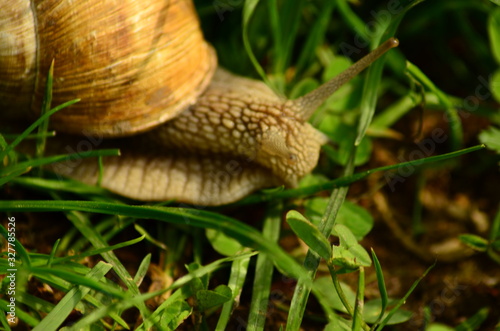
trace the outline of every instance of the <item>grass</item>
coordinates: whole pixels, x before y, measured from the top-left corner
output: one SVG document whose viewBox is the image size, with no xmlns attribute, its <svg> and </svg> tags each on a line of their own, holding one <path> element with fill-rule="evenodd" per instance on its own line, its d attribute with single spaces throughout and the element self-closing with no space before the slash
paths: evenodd
<svg viewBox="0 0 500 331">
<path fill-rule="evenodd" d="M 235 329 L 244 325 L 248 330 L 280 329 L 373 330 L 409 328 L 421 309 L 428 313 L 418 326 L 427 330 L 471 330 L 500 323 L 487 304 L 461 312 L 458 319 L 432 322 L 436 314 L 429 303 L 412 294 L 425 284 L 429 272 L 440 278 L 439 261 L 413 265 L 419 274 L 404 275 L 405 266 L 392 261 L 397 252 L 386 253 L 384 243 L 373 241 L 382 234 L 377 221 L 385 218 L 367 200 L 379 201 L 385 195 L 394 215 L 413 215 L 413 227 L 404 228 L 411 233 L 400 245 L 439 233 L 427 220 L 433 210 L 421 200 L 429 184 L 437 182 L 432 172 L 453 174 L 453 190 L 466 195 L 461 178 L 471 178 L 470 173 L 491 173 L 499 158 L 494 149 L 500 122 L 495 92 L 486 97 L 477 78 L 499 69 L 499 9 L 495 2 L 466 0 L 449 3 L 417 1 L 392 9 L 383 1 L 357 8 L 346 1 L 219 1 L 197 4 L 206 36 L 217 49 L 220 63 L 233 71 L 265 80 L 278 93 L 297 96 L 310 90 L 389 37 L 397 36 L 402 44 L 341 89 L 318 110 L 311 122 L 331 139 L 315 172 L 305 178 L 295 190 L 280 188 L 258 192 L 230 206 L 211 209 L 196 207 L 178 207 L 175 203 L 145 204 L 120 198 L 101 189 L 73 181 L 57 179 L 37 168 L 75 155 L 43 157 L 43 146 L 48 138 L 46 123 L 50 115 L 76 101 L 53 107 L 46 101 L 44 115 L 19 136 L 0 136 L 2 200 L 0 204 L 5 259 L 0 260 L 0 274 L 15 277 L 14 295 L 10 277 L 3 277 L 0 322 L 3 329 L 10 330 L 8 315 L 14 297 L 16 322 L 34 330 L 109 330 Z M 487 233 L 465 233 L 454 236 L 495 262 L 499 263 L 500 212 L 486 184 L 471 203 L 484 205 L 483 214 L 492 215 Z M 30 242 L 28 223 L 33 216 L 43 234 L 55 221 L 65 230 L 57 231 L 53 241 Z M 35 138 L 38 153 L 31 159 L 16 148 L 21 141 Z M 77 157 L 98 157 L 117 154 L 116 149 L 80 153 Z M 396 275 L 405 287 L 396 293 L 388 276 Z M 378 148 L 394 155 L 395 162 L 382 162 Z M 470 160 L 469 152 L 476 159 L 477 172 L 461 166 Z M 485 129 L 471 128 L 470 119 L 479 118 Z M 427 247 L 417 245 L 417 257 L 428 256 Z M 45 100 L 50 100 L 51 89 L 48 83 Z M 368 254 L 367 241 L 376 245 Z M 411 185 L 413 177 L 418 177 L 418 185 Z M 487 152 L 482 142 L 494 147 Z M 429 49 L 434 57 L 427 62 Z M 382 141 L 392 148 L 381 148 Z M 456 49 L 447 46 L 454 40 Z M 41 127 L 35 136 L 29 134 Z"/>
</svg>

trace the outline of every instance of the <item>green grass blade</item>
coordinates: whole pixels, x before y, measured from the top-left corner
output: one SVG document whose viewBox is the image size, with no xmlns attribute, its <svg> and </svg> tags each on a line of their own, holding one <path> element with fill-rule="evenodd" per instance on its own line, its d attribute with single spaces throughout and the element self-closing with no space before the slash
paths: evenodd
<svg viewBox="0 0 500 331">
<path fill-rule="evenodd" d="M 49 267 L 50 268 L 54 259 L 58 248 L 60 243 L 60 239 L 57 239 L 52 248 L 50 253 L 49 258 L 47 262 L 47 267 Z"/>
<path fill-rule="evenodd" d="M 407 61 L 407 69 L 410 75 L 418 81 L 429 90 L 435 94 L 446 111 L 447 119 L 450 125 L 450 131 L 451 135 L 450 140 L 450 149 L 455 150 L 459 149 L 463 143 L 463 137 L 461 121 L 455 108 L 451 100 L 444 92 L 437 88 L 433 82 L 416 66 L 412 62 Z"/>
<path fill-rule="evenodd" d="M 47 314 L 56 306 L 50 302 L 47 301 L 33 295 L 31 295 L 25 292 L 20 292 L 22 293 L 17 293 L 16 298 L 17 301 L 22 303 L 28 307 L 36 311 L 39 311 Z"/>
<path fill-rule="evenodd" d="M 338 6 L 341 16 L 344 20 L 358 36 L 360 36 L 363 40 L 368 41 L 369 37 L 366 28 L 366 23 L 354 13 L 350 7 L 347 0 L 338 0 Z"/>
<path fill-rule="evenodd" d="M 146 240 L 152 244 L 162 249 L 163 250 L 167 250 L 167 246 L 162 242 L 153 237 L 152 235 L 147 232 L 148 231 L 138 224 L 134 224 L 134 227 L 136 231 L 143 235 Z"/>
<path fill-rule="evenodd" d="M 268 0 L 269 12 L 269 20 L 271 28 L 270 31 L 273 37 L 274 43 L 274 52 L 275 58 L 273 62 L 274 66 L 273 70 L 273 74 L 278 74 L 283 72 L 280 72 L 281 67 L 279 64 L 284 60 L 281 60 L 285 58 L 283 46 L 283 35 L 281 27 L 281 23 L 280 19 L 279 8 L 277 0 Z"/>
<path fill-rule="evenodd" d="M 24 139 L 37 139 L 43 137 L 55 137 L 56 135 L 56 131 L 50 131 L 40 134 L 38 133 L 34 134 L 30 134 L 24 137 Z M 20 134 L 3 134 L 3 137 L 6 139 L 11 140 L 15 140 L 19 135 Z M 7 146 L 7 144 L 4 145 L 6 146 L 2 146 L 2 143 L 0 143 L 0 148 Z"/>
<path fill-rule="evenodd" d="M 390 320 L 392 317 L 398 310 L 406 301 L 409 296 L 417 286 L 423 278 L 427 277 L 426 276 L 435 265 L 435 263 L 428 268 L 426 270 L 420 278 L 414 282 L 403 298 L 400 299 L 395 306 L 390 311 L 386 316 L 382 322 L 377 328 L 376 331 L 381 331 L 386 325 Z"/>
<path fill-rule="evenodd" d="M 15 166 L 4 169 L 6 173 L 2 174 L 1 175 L 0 182 L 0 186 L 1 186 L 13 180 L 13 179 L 31 171 L 32 167 L 30 166 L 24 168 L 18 167 L 16 165 L 16 169 L 10 169 L 14 167 Z"/>
<path fill-rule="evenodd" d="M 148 253 L 141 262 L 137 271 L 134 277 L 134 282 L 139 286 L 141 285 L 143 280 L 146 275 L 151 262 L 151 253 Z"/>
<path fill-rule="evenodd" d="M 40 274 L 49 274 L 60 278 L 72 284 L 77 284 L 88 287 L 95 290 L 117 298 L 123 299 L 128 298 L 127 294 L 117 287 L 111 287 L 107 284 L 101 283 L 101 282 L 90 279 L 85 276 L 76 274 L 76 273 L 61 269 L 54 268 L 38 267 L 32 267 L 31 270 L 34 276 L 38 276 Z"/>
<path fill-rule="evenodd" d="M 255 269 L 255 275 L 252 290 L 252 297 L 250 305 L 250 310 L 247 327 L 247 331 L 255 331 L 264 330 L 265 321 L 266 319 L 272 280 L 273 271 L 274 267 L 272 258 L 268 254 L 260 253 L 257 258 Z M 277 242 L 280 234 L 282 205 L 280 204 L 270 207 L 269 214 L 264 221 L 263 232 L 263 236 L 272 242 Z"/>
<path fill-rule="evenodd" d="M 54 60 L 52 60 L 47 77 L 46 83 L 45 94 L 42 102 L 41 111 L 42 115 L 50 111 L 52 100 L 53 75 L 54 67 Z M 36 150 L 35 154 L 38 159 L 43 156 L 45 150 L 46 140 L 45 135 L 48 129 L 49 123 L 49 116 L 38 126 L 38 135 L 41 135 L 37 140 L 36 146 Z"/>
<path fill-rule="evenodd" d="M 254 67 L 264 81 L 268 86 L 273 86 L 267 77 L 267 76 L 264 70 L 253 53 L 252 49 L 248 35 L 248 26 L 251 18 L 259 1 L 260 0 L 246 0 L 244 4 L 243 11 L 243 34 L 242 38 L 245 49 Z"/>
<path fill-rule="evenodd" d="M 104 306 L 96 310 L 82 318 L 76 323 L 70 327 L 68 327 L 66 331 L 78 331 L 85 330 L 93 324 L 97 322 L 101 319 L 112 314 L 114 312 L 123 311 L 127 309 L 135 306 L 136 307 L 141 305 L 147 300 L 155 297 L 160 295 L 168 289 L 158 291 L 134 296 L 125 300 L 122 300 L 107 306 Z"/>
<path fill-rule="evenodd" d="M 496 239 L 500 238 L 500 204 L 497 213 L 491 226 L 489 238 L 491 242 L 495 241 Z"/>
<path fill-rule="evenodd" d="M 54 263 L 61 264 L 67 261 L 74 260 L 78 261 L 90 256 L 93 256 L 116 250 L 122 248 L 133 245 L 140 242 L 144 239 L 144 235 L 135 239 L 130 240 L 119 243 L 115 245 L 112 245 L 97 249 L 90 250 L 86 252 L 74 255 L 69 256 L 59 257 L 55 259 Z"/>
<path fill-rule="evenodd" d="M 71 312 L 86 294 L 90 292 L 90 288 L 81 285 L 71 289 L 59 302 L 52 310 L 32 331 L 44 331 L 57 330 Z M 112 267 L 112 266 L 101 261 L 84 277 L 98 282 Z"/>
<path fill-rule="evenodd" d="M 383 171 L 388 172 L 392 170 L 414 168 L 429 164 L 435 162 L 445 161 L 459 156 L 486 148 L 486 145 L 477 145 L 472 147 L 467 148 L 453 152 L 395 164 L 371 169 L 366 171 L 343 177 L 321 184 L 294 189 L 281 190 L 277 192 L 269 193 L 258 193 L 250 196 L 237 203 L 237 205 L 241 205 L 252 204 L 279 199 L 304 197 L 323 191 L 347 186 L 357 181 L 361 180 L 374 173 Z"/>
<path fill-rule="evenodd" d="M 232 298 L 224 304 L 215 330 L 219 331 L 223 331 L 227 329 L 227 325 L 230 319 L 231 315 L 233 311 L 239 304 L 239 298 L 241 294 L 245 280 L 247 275 L 249 262 L 250 262 L 251 256 L 235 260 L 232 263 L 230 277 L 228 282 L 228 286 L 231 290 L 232 294 Z"/>
<path fill-rule="evenodd" d="M 320 232 L 318 228 L 308 220 L 301 214 L 294 210 L 290 210 L 286 216 L 286 220 L 290 227 L 298 237 L 304 241 L 310 249 L 327 261 L 331 255 L 331 247 L 329 242 L 324 235 Z"/>
<path fill-rule="evenodd" d="M 271 243 L 252 227 L 229 217 L 207 211 L 191 209 L 168 207 L 146 206 L 134 206 L 105 202 L 79 201 L 0 201 L 0 211 L 66 211 L 70 210 L 81 211 L 114 215 L 123 215 L 133 217 L 160 221 L 169 223 L 195 226 L 196 227 L 217 229 L 236 239 L 246 246 L 266 252 L 274 258 L 276 264 L 290 276 L 297 278 L 304 278 L 307 274 L 303 268 L 290 256 L 281 248 L 275 243 Z M 306 282 L 311 284 L 310 280 Z"/>
<path fill-rule="evenodd" d="M 80 101 L 80 99 L 75 99 L 62 104 L 57 106 L 41 116 L 34 122 L 21 134 L 17 136 L 17 138 L 2 151 L 0 153 L 0 161 L 23 140 L 36 128 L 44 121 L 49 117 L 58 111 L 75 103 Z"/>
<path fill-rule="evenodd" d="M 10 177 L 14 174 L 18 174 L 19 175 L 25 172 L 31 168 L 41 166 L 73 159 L 78 159 L 83 158 L 103 156 L 115 156 L 119 155 L 119 149 L 101 149 L 103 150 L 98 150 L 79 153 L 60 155 L 53 156 L 36 159 L 18 163 L 16 164 L 0 170 L 0 176 L 6 176 L 1 178 L 0 179 L 0 186 L 8 182 Z"/>
<path fill-rule="evenodd" d="M 19 177 L 11 180 L 9 183 L 23 186 L 34 189 L 38 189 L 43 191 L 52 190 L 61 191 L 79 194 L 86 195 L 90 194 L 100 196 L 105 196 L 110 193 L 106 189 L 99 187 L 85 184 L 69 178 L 65 178 L 65 180 L 58 180 L 42 178 L 28 177 Z"/>
<path fill-rule="evenodd" d="M 60 204 L 66 205 L 67 201 L 60 201 L 59 208 L 55 209 L 61 211 L 71 210 L 65 214 L 72 223 L 83 235 L 96 249 L 106 249 L 109 245 L 94 228 L 88 219 L 81 213 L 77 211 L 77 208 L 61 208 Z M 140 291 L 133 278 L 117 257 L 113 251 L 108 251 L 101 254 L 104 259 L 113 266 L 114 270 L 120 278 L 126 285 L 133 296 L 137 296 L 140 295 Z M 136 307 L 140 310 L 142 317 L 146 319 L 149 315 L 149 311 L 143 301 Z"/>
<path fill-rule="evenodd" d="M 363 95 L 360 106 L 361 112 L 361 116 L 358 123 L 357 134 L 355 141 L 355 145 L 358 146 L 365 135 L 374 115 L 378 96 L 378 88 L 382 77 L 382 73 L 385 63 L 385 59 L 388 54 L 384 54 L 374 63 L 368 68 L 363 87 Z M 398 27 L 405 14 L 416 5 L 423 1 L 416 1 L 405 7 L 399 14 L 392 18 L 390 22 L 386 28 L 382 24 L 378 24 L 380 32 L 375 32 L 374 45 L 372 46 L 377 46 L 383 41 L 395 36 Z M 383 40 L 378 39 L 383 37 Z"/>
<path fill-rule="evenodd" d="M 375 326 L 379 323 L 383 316 L 387 307 L 388 301 L 389 300 L 383 273 L 382 268 L 378 259 L 373 249 L 371 249 L 372 257 L 376 273 L 378 286 L 381 299 L 381 312 L 373 326 Z"/>
<path fill-rule="evenodd" d="M 489 309 L 488 307 L 484 307 L 479 310 L 479 311 L 462 323 L 455 328 L 455 331 L 466 331 L 479 330 L 479 329 L 482 324 L 487 318 L 489 313 Z"/>
<path fill-rule="evenodd" d="M 338 2 L 332 1 L 325 2 L 321 11 L 317 19 L 310 32 L 307 36 L 307 39 L 304 45 L 297 61 L 296 68 L 296 73 L 295 78 L 298 77 L 297 74 L 303 72 L 309 64 L 313 62 L 318 47 L 324 40 L 325 33 L 329 25 L 332 15 L 333 10 Z"/>
<path fill-rule="evenodd" d="M 359 270 L 357 291 L 355 308 L 354 309 L 353 322 L 352 331 L 360 331 L 364 325 L 363 316 L 364 295 L 365 285 L 365 277 L 364 268 L 360 266 Z"/>
</svg>

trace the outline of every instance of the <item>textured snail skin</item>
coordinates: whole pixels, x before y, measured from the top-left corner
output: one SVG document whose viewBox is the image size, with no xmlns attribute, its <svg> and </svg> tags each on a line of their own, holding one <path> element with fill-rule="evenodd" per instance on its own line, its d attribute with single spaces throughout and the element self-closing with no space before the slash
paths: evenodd
<svg viewBox="0 0 500 331">
<path fill-rule="evenodd" d="M 173 200 L 202 205 L 219 205 L 233 202 L 258 189 L 279 185 L 295 186 L 300 178 L 311 171 L 317 163 L 321 145 L 327 141 L 325 137 L 286 106 L 287 102 L 276 96 L 264 83 L 230 74 L 222 69 L 218 69 L 209 87 L 196 103 L 175 119 L 145 134 L 128 139 L 115 140 L 116 145 L 111 145 L 122 149 L 122 156 L 105 158 L 101 186 L 125 196 L 140 200 Z M 76 167 L 56 165 L 54 169 L 60 173 L 90 184 L 97 183 L 98 166 L 96 160 L 84 160 Z"/>
</svg>

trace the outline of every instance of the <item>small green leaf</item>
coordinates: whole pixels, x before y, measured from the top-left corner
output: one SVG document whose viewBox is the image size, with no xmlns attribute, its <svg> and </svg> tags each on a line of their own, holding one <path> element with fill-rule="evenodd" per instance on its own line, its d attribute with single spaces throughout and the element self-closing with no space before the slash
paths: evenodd
<svg viewBox="0 0 500 331">
<path fill-rule="evenodd" d="M 352 329 L 351 325 L 352 323 L 351 322 L 339 317 L 339 321 L 336 320 L 331 322 L 325 326 L 324 331 L 351 331 Z"/>
<path fill-rule="evenodd" d="M 213 248 L 219 253 L 225 256 L 233 256 L 242 251 L 243 247 L 238 241 L 226 235 L 222 232 L 214 229 L 206 229 L 206 235 Z"/>
<path fill-rule="evenodd" d="M 458 331 L 478 330 L 481 325 L 486 319 L 487 318 L 489 313 L 489 308 L 487 307 L 483 307 L 485 308 L 482 308 L 476 313 L 471 317 L 467 319 L 467 320 L 456 327 L 455 330 Z"/>
<path fill-rule="evenodd" d="M 479 136 L 479 140 L 484 144 L 486 145 L 488 149 L 493 150 L 500 154 L 500 129 L 492 126 L 480 132 Z"/>
<path fill-rule="evenodd" d="M 426 327 L 426 331 L 455 331 L 455 329 L 451 327 L 447 326 L 443 324 L 437 323 L 433 323 L 429 325 L 427 329 Z"/>
<path fill-rule="evenodd" d="M 370 213 L 364 208 L 354 203 L 349 201 L 345 201 L 341 207 L 339 213 L 337 217 L 337 224 L 342 224 L 348 227 L 358 241 L 362 239 L 372 230 L 374 221 Z"/>
<path fill-rule="evenodd" d="M 205 311 L 206 310 L 223 304 L 228 301 L 232 299 L 232 291 L 228 286 L 224 285 L 220 285 L 213 290 L 201 290 L 197 291 L 195 295 L 198 306 L 201 311 Z"/>
<path fill-rule="evenodd" d="M 497 69 L 492 75 L 490 81 L 490 88 L 494 98 L 498 101 L 500 102 L 500 69 Z"/>
<path fill-rule="evenodd" d="M 327 305 L 331 308 L 337 310 L 341 312 L 347 313 L 347 311 L 338 295 L 336 290 L 332 282 L 331 278 L 327 277 L 320 277 L 314 281 L 315 285 L 318 290 L 316 293 L 317 297 L 319 292 L 323 296 L 317 300 L 323 305 Z M 340 285 L 344 294 L 347 298 L 347 301 L 353 306 L 354 306 L 356 295 L 355 293 L 347 284 L 340 282 Z"/>
<path fill-rule="evenodd" d="M 338 146 L 338 148 L 333 148 L 327 145 L 323 147 L 329 158 L 337 164 L 345 166 L 348 162 L 352 144 L 355 137 L 355 127 L 347 124 L 343 122 L 339 122 L 338 118 L 332 118 L 335 116 L 331 116 L 323 120 L 320 126 L 321 131 L 326 133 Z M 372 144 L 370 139 L 366 138 L 361 140 L 358 149 L 356 150 L 355 165 L 361 165 L 367 162 L 371 154 L 372 148 Z"/>
<path fill-rule="evenodd" d="M 386 288 L 383 272 L 379 261 L 373 249 L 371 249 L 372 257 L 377 277 L 378 286 L 381 297 L 380 296 L 381 304 L 381 312 L 378 317 L 379 318 L 375 321 L 378 323 L 378 321 L 382 320 L 383 316 L 382 312 L 383 310 L 384 312 L 387 307 L 389 298 L 388 299 L 388 294 Z"/>
<path fill-rule="evenodd" d="M 459 238 L 463 243 L 467 245 L 473 249 L 481 252 L 485 252 L 487 250 L 488 246 L 489 243 L 487 239 L 481 237 L 473 234 L 464 234 L 459 236 Z"/>
<path fill-rule="evenodd" d="M 358 243 L 356 238 L 350 229 L 346 226 L 342 224 L 336 224 L 333 230 L 334 233 L 339 237 L 340 241 L 340 246 L 341 246 L 347 249 L 358 244 Z"/>
<path fill-rule="evenodd" d="M 317 227 L 308 220 L 301 214 L 294 210 L 290 210 L 286 216 L 286 220 L 289 225 L 296 235 L 301 239 L 315 252 L 324 259 L 328 260 L 331 255 L 331 246 L 327 239 L 324 237 Z"/>
<path fill-rule="evenodd" d="M 375 323 L 380 316 L 382 307 L 382 303 L 381 299 L 374 299 L 365 303 L 363 317 L 367 323 Z M 402 323 L 407 321 L 412 317 L 412 312 L 402 309 L 398 309 L 390 318 L 387 324 L 389 325 Z M 390 299 L 388 304 L 395 304 L 398 300 Z M 384 319 L 388 312 L 384 312 L 383 317 Z"/>
<path fill-rule="evenodd" d="M 345 201 L 342 205 L 337 216 L 336 224 L 342 224 L 348 227 L 355 236 L 356 240 L 361 240 L 364 236 L 370 232 L 373 227 L 373 218 L 368 211 L 362 207 L 355 204 L 349 201 Z M 314 224 L 318 224 L 328 203 L 328 198 L 317 197 L 319 198 L 313 198 L 308 200 L 305 205 L 306 209 L 305 214 L 308 219 Z M 331 234 L 336 235 L 335 230 Z"/>
<path fill-rule="evenodd" d="M 488 31 L 492 53 L 497 63 L 500 64 L 500 8 L 497 8 L 491 12 L 488 19 Z"/>
<path fill-rule="evenodd" d="M 360 245 L 358 243 L 351 231 L 345 226 L 341 224 L 337 224 L 334 228 L 338 235 L 340 240 L 340 245 L 333 247 L 331 263 L 348 269 L 354 269 L 361 266 L 371 266 L 371 260 L 366 250 Z"/>
<path fill-rule="evenodd" d="M 161 322 L 162 330 L 166 330 L 168 331 L 172 330 L 177 330 L 180 324 L 191 314 L 192 308 L 186 302 L 182 300 L 178 300 L 167 306 L 165 310 L 163 311 L 162 316 L 160 322 Z"/>
<path fill-rule="evenodd" d="M 196 278 L 192 279 L 189 284 L 191 288 L 192 292 L 197 293 L 195 292 L 199 291 L 203 290 L 207 288 L 208 281 L 206 277 L 200 278 Z M 187 269 L 189 273 L 193 273 L 197 270 L 200 269 L 200 265 L 198 263 L 194 262 L 186 266 Z"/>
<path fill-rule="evenodd" d="M 262 189 L 261 192 L 265 194 L 275 194 L 283 191 L 286 188 L 283 185 L 275 187 L 266 189 Z"/>
</svg>

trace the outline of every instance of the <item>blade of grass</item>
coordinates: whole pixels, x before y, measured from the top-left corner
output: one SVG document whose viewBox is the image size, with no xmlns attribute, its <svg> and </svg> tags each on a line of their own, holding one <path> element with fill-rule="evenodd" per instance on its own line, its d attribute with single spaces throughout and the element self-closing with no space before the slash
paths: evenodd
<svg viewBox="0 0 500 331">
<path fill-rule="evenodd" d="M 146 275 L 151 262 L 151 253 L 148 253 L 141 262 L 136 273 L 134 277 L 134 282 L 139 286 L 141 285 L 143 280 Z"/>
<path fill-rule="evenodd" d="M 96 249 L 103 249 L 109 246 L 109 245 L 93 227 L 89 220 L 82 213 L 77 211 L 77 208 L 69 208 L 70 212 L 65 212 L 66 216 L 72 223 Z M 106 261 L 112 265 L 114 270 L 120 278 L 126 285 L 130 292 L 134 296 L 140 296 L 140 291 L 132 277 L 113 251 L 109 251 L 107 252 L 103 252 L 101 255 Z M 144 302 L 140 302 L 137 307 L 141 313 L 142 317 L 146 320 L 149 315 L 149 311 Z M 69 210 L 60 207 L 60 211 Z M 60 201 L 64 205 L 66 201 Z"/>
<path fill-rule="evenodd" d="M 215 213 L 202 210 L 169 207 L 149 206 L 134 206 L 105 202 L 81 201 L 0 201 L 0 211 L 68 211 L 68 210 L 117 215 L 123 215 L 133 217 L 160 221 L 169 223 L 187 225 L 204 228 L 213 228 L 223 231 L 225 234 L 234 238 L 244 245 L 267 253 L 274 258 L 275 263 L 285 272 L 289 275 L 296 278 L 304 278 L 306 274 L 304 270 L 297 262 L 275 243 L 271 243 L 252 227 L 229 217 Z M 312 283 L 309 279 L 308 284 Z"/>
<path fill-rule="evenodd" d="M 99 308 L 77 321 L 78 322 L 67 328 L 67 331 L 78 331 L 91 329 L 90 328 L 91 325 L 108 316 L 115 312 L 123 311 L 127 309 L 135 306 L 136 307 L 142 305 L 146 301 L 157 296 L 158 296 L 167 291 L 167 288 L 159 291 L 154 292 L 150 292 L 145 294 L 136 295 L 128 299 L 119 301 L 110 305 Z"/>
<path fill-rule="evenodd" d="M 134 227 L 136 231 L 143 235 L 146 239 L 148 241 L 154 245 L 158 247 L 163 250 L 167 250 L 168 249 L 166 245 L 162 242 L 153 237 L 152 235 L 148 233 L 146 229 L 145 229 L 141 226 L 137 224 L 134 224 Z"/>
<path fill-rule="evenodd" d="M 17 136 L 17 138 L 2 151 L 0 153 L 0 161 L 23 140 L 36 128 L 45 120 L 52 115 L 58 111 L 75 103 L 80 101 L 80 99 L 76 99 L 69 101 L 58 106 L 57 106 L 41 116 L 34 122 L 21 134 Z"/>
<path fill-rule="evenodd" d="M 52 156 L 36 159 L 18 163 L 16 164 L 0 170 L 0 176 L 6 176 L 1 178 L 0 179 L 0 186 L 3 185 L 9 181 L 12 174 L 20 172 L 30 168 L 41 166 L 73 159 L 78 159 L 83 158 L 103 156 L 119 156 L 119 149 L 101 149 L 103 150 L 98 150 L 78 153 Z"/>
<path fill-rule="evenodd" d="M 488 317 L 489 312 L 489 308 L 487 307 L 483 307 L 485 308 L 482 308 L 471 317 L 467 319 L 467 320 L 463 322 L 455 328 L 455 331 L 465 331 L 478 330 L 483 323 Z"/>
<path fill-rule="evenodd" d="M 31 171 L 32 167 L 29 166 L 29 167 L 17 169 L 7 169 L 8 173 L 6 174 L 2 174 L 0 180 L 0 186 L 4 185 L 4 184 L 9 182 L 15 178 L 20 176 Z"/>
<path fill-rule="evenodd" d="M 371 250 L 373 263 L 375 268 L 377 279 L 378 286 L 381 299 L 381 311 L 376 321 L 372 327 L 372 331 L 378 325 L 384 314 L 387 307 L 388 301 L 388 294 L 387 292 L 382 268 L 373 248 Z"/>
<path fill-rule="evenodd" d="M 25 292 L 20 292 L 22 293 L 16 293 L 16 300 L 36 311 L 42 312 L 47 314 L 56 306 L 50 302 L 47 301 L 33 295 L 31 295 Z"/>
<path fill-rule="evenodd" d="M 364 323 L 363 318 L 364 293 L 365 287 L 365 277 L 364 268 L 360 266 L 359 270 L 356 300 L 356 304 L 354 310 L 353 320 L 353 324 L 352 331 L 360 331 L 362 328 Z"/>
<path fill-rule="evenodd" d="M 231 269 L 230 277 L 227 285 L 231 289 L 232 293 L 232 297 L 229 301 L 224 304 L 215 330 L 219 331 L 223 331 L 227 329 L 227 325 L 233 311 L 239 304 L 239 300 L 247 274 L 248 270 L 248 266 L 251 258 L 251 256 L 245 257 L 247 258 L 238 259 L 232 262 Z"/>
<path fill-rule="evenodd" d="M 500 204 L 497 213 L 491 226 L 489 238 L 491 242 L 495 241 L 498 238 L 500 238 Z"/>
<path fill-rule="evenodd" d="M 41 115 L 42 115 L 50 111 L 52 100 L 53 75 L 54 69 L 54 58 L 51 63 L 47 77 L 46 83 L 45 94 L 42 102 L 41 111 Z M 46 140 L 45 135 L 48 129 L 49 123 L 49 116 L 38 126 L 38 135 L 41 136 L 37 139 L 36 146 L 36 150 L 35 154 L 37 158 L 41 158 L 43 155 L 45 150 Z M 42 174 L 39 172 L 39 176 Z"/>
<path fill-rule="evenodd" d="M 364 82 L 363 89 L 363 95 L 360 106 L 361 111 L 361 115 L 358 123 L 357 134 L 355 145 L 358 146 L 365 135 L 374 115 L 378 96 L 378 87 L 380 83 L 387 54 L 384 54 L 374 63 L 368 68 Z M 422 2 L 424 0 L 417 0 L 404 8 L 402 11 L 395 16 L 391 17 L 391 21 L 386 27 L 381 24 L 377 25 L 379 32 L 376 32 L 372 43 L 374 48 L 379 45 L 381 40 L 378 38 L 383 38 L 383 41 L 395 36 L 397 30 L 400 23 L 407 12 L 416 5 Z"/>
<path fill-rule="evenodd" d="M 338 6 L 341 16 L 356 34 L 364 40 L 368 42 L 369 38 L 366 28 L 366 23 L 354 13 L 350 7 L 347 0 L 337 0 Z"/>
<path fill-rule="evenodd" d="M 280 20 L 279 24 L 281 28 L 279 32 L 275 32 L 282 34 L 278 37 L 282 44 L 275 43 L 274 50 L 277 55 L 274 62 L 274 73 L 282 76 L 289 66 L 290 61 L 294 44 L 297 37 L 297 33 L 301 22 L 300 18 L 305 2 L 304 0 L 297 0 L 295 1 L 287 1 L 281 2 L 281 8 L 279 9 L 282 15 L 275 14 Z"/>
<path fill-rule="evenodd" d="M 417 286 L 423 278 L 427 277 L 426 276 L 435 265 L 437 263 L 434 263 L 434 264 L 427 268 L 425 272 L 423 274 L 419 279 L 414 282 L 403 298 L 400 299 L 395 306 L 391 310 L 384 319 L 381 324 L 377 327 L 376 331 L 381 331 L 386 325 L 390 320 L 391 318 L 406 301 L 409 296 Z"/>
<path fill-rule="evenodd" d="M 74 255 L 55 258 L 53 263 L 57 264 L 61 264 L 64 262 L 72 260 L 76 261 L 81 260 L 87 257 L 101 254 L 119 249 L 125 247 L 133 245 L 142 241 L 145 238 L 144 235 L 137 238 L 119 243 L 115 245 L 112 245 L 97 249 L 89 250 L 89 251 Z"/>
<path fill-rule="evenodd" d="M 330 22 L 333 10 L 338 2 L 332 1 L 325 2 L 321 11 L 310 32 L 307 36 L 306 42 L 305 42 L 296 64 L 296 73 L 294 77 L 294 82 L 298 75 L 297 75 L 305 70 L 306 66 L 313 62 L 313 59 L 316 53 L 318 46 L 323 42 L 325 34 Z"/>
<path fill-rule="evenodd" d="M 463 138 L 462 127 L 460 119 L 456 110 L 452 102 L 448 96 L 442 91 L 435 86 L 435 85 L 419 68 L 409 61 L 407 61 L 407 69 L 409 73 L 412 77 L 418 81 L 437 96 L 440 102 L 444 108 L 448 117 L 448 120 L 450 124 L 450 131 L 451 135 L 450 140 L 450 149 L 455 150 L 459 149 L 463 143 Z"/>
<path fill-rule="evenodd" d="M 27 177 L 19 177 L 13 179 L 8 183 L 20 185 L 31 188 L 39 189 L 44 191 L 51 190 L 61 191 L 85 195 L 86 194 L 91 194 L 101 196 L 105 196 L 110 192 L 105 189 L 100 187 L 85 184 L 69 178 L 65 178 L 65 180 L 56 180 L 43 178 Z"/>
<path fill-rule="evenodd" d="M 38 139 L 42 137 L 54 137 L 56 136 L 56 132 L 54 131 L 50 131 L 40 134 L 39 133 L 33 134 L 26 135 L 24 139 Z M 11 140 L 15 140 L 19 135 L 20 134 L 3 134 L 3 137 L 6 139 Z M 0 147 L 2 147 L 2 145 L 0 142 Z M 6 143 L 5 146 L 7 145 Z"/>
<path fill-rule="evenodd" d="M 272 258 L 267 253 L 260 253 L 257 258 L 255 269 L 255 276 L 253 284 L 251 301 L 247 327 L 247 331 L 255 331 L 264 330 L 265 322 L 267 314 L 273 271 L 274 267 Z M 264 221 L 263 230 L 263 236 L 272 242 L 277 242 L 279 238 L 281 225 L 281 217 L 282 203 L 268 207 L 268 214 Z"/>
<path fill-rule="evenodd" d="M 60 239 L 57 239 L 52 248 L 50 253 L 49 258 L 47 262 L 47 267 L 50 268 L 55 257 L 55 255 L 57 251 L 60 241 Z"/>
<path fill-rule="evenodd" d="M 346 186 L 363 179 L 372 174 L 378 172 L 396 170 L 400 168 L 408 168 L 416 167 L 435 162 L 448 160 L 459 156 L 486 148 L 487 147 L 483 144 L 448 153 L 424 158 L 376 168 L 362 172 L 347 176 L 344 176 L 322 184 L 315 185 L 294 189 L 281 190 L 277 192 L 269 193 L 258 193 L 250 196 L 238 202 L 234 205 L 243 205 L 252 204 L 279 199 L 304 197 L 323 191 Z"/>
<path fill-rule="evenodd" d="M 117 287 L 114 288 L 109 286 L 109 284 L 105 284 L 99 281 L 87 278 L 86 276 L 76 274 L 76 273 L 61 269 L 54 268 L 38 267 L 32 267 L 30 271 L 31 271 L 34 276 L 38 276 L 40 274 L 50 274 L 54 276 L 58 277 L 72 284 L 78 284 L 87 287 L 114 297 L 122 299 L 129 298 L 129 295 L 122 290 Z"/>
<path fill-rule="evenodd" d="M 254 67 L 266 84 L 271 87 L 273 86 L 267 77 L 266 73 L 262 67 L 259 63 L 252 50 L 248 35 L 248 26 L 251 18 L 259 1 L 260 0 L 246 0 L 244 4 L 243 11 L 243 18 L 242 22 L 243 26 L 243 34 L 242 38 L 245 49 Z"/>
<path fill-rule="evenodd" d="M 52 310 L 32 331 L 44 331 L 57 330 L 71 312 L 86 294 L 90 292 L 90 288 L 80 285 L 71 289 L 59 302 Z M 108 271 L 112 269 L 112 266 L 101 261 L 97 265 L 88 272 L 85 277 L 91 280 L 98 281 L 108 273 Z"/>
</svg>

